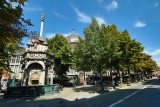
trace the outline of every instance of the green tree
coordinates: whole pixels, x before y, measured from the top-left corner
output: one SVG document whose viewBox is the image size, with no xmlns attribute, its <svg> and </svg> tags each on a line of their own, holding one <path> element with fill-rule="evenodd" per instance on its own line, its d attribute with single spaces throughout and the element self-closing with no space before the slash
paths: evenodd
<svg viewBox="0 0 160 107">
<path fill-rule="evenodd" d="M 141 78 L 142 76 L 142 80 L 147 72 L 149 74 L 151 75 L 152 72 L 158 69 L 158 67 L 155 61 L 153 60 L 152 60 L 151 56 L 146 54 L 147 53 L 141 53 L 141 55 L 139 59 L 139 61 L 136 65 L 136 69 L 137 71 L 142 73 Z"/>
<path fill-rule="evenodd" d="M 104 42 L 100 40 L 102 40 L 104 35 L 100 35 L 100 27 L 97 22 L 95 18 L 93 18 L 91 24 L 86 28 L 85 28 L 84 32 L 85 38 L 85 42 L 86 52 L 85 56 L 86 54 L 88 64 L 87 65 L 89 66 L 90 70 L 94 70 L 93 71 L 98 73 L 100 75 L 101 79 L 101 87 L 103 91 L 104 89 L 104 87 L 102 81 L 102 71 L 104 70 L 106 63 L 103 58 L 104 56 L 103 57 L 104 52 L 104 48 L 102 42 L 104 43 Z"/>
<path fill-rule="evenodd" d="M 116 62 L 116 61 L 120 56 L 121 52 L 119 50 L 118 43 L 118 39 L 119 33 L 115 25 L 107 26 L 103 25 L 99 26 L 96 20 L 96 19 L 93 18 L 91 23 L 84 31 L 85 36 L 85 40 L 86 54 L 85 54 L 88 61 L 88 65 L 90 68 L 92 70 L 100 75 L 101 79 L 101 87 L 103 91 L 104 89 L 103 85 L 102 76 L 103 72 L 105 72 L 110 66 L 112 69 L 112 62 Z"/>
<path fill-rule="evenodd" d="M 140 58 L 141 60 L 143 49 L 145 48 L 140 44 L 142 43 L 135 41 L 137 40 L 132 39 L 134 40 L 131 39 L 127 30 L 126 30 L 122 32 L 120 38 L 120 48 L 122 52 L 122 56 L 121 56 L 122 58 L 121 63 L 123 67 L 124 65 L 124 69 L 122 70 L 127 70 L 128 72 L 129 77 L 131 74 L 130 70 L 131 72 L 131 70 L 135 72 L 136 72 L 138 67 L 140 67 L 141 64 L 144 65 L 141 63 L 140 62 Z M 135 81 L 132 77 L 132 79 L 130 78 L 131 81 L 129 82 Z"/>
<path fill-rule="evenodd" d="M 84 75 L 84 82 L 86 83 L 85 77 L 85 73 L 86 71 L 90 71 L 91 69 L 89 65 L 89 61 L 88 63 L 89 59 L 88 61 L 88 56 L 85 43 L 85 39 L 80 37 L 79 36 L 79 40 L 76 44 L 75 48 L 73 52 L 74 65 L 75 66 L 71 68 L 78 70 L 76 71 L 83 71 Z"/>
<path fill-rule="evenodd" d="M 120 84 L 122 84 L 122 76 L 120 70 L 121 63 L 122 61 L 121 62 L 122 58 L 122 50 L 120 48 L 120 41 L 121 43 L 120 38 L 120 33 L 117 28 L 116 25 L 110 25 L 112 26 L 108 26 L 108 31 L 110 39 L 110 41 L 108 41 L 109 45 L 109 49 L 108 49 L 109 51 L 108 56 L 109 54 L 109 58 L 110 68 L 112 72 L 112 67 L 118 71 L 116 72 L 119 74 L 115 77 L 117 78 L 116 81 L 118 78 L 118 76 L 119 75 Z"/>
<path fill-rule="evenodd" d="M 70 45 L 68 44 L 66 39 L 63 35 L 59 34 L 56 34 L 55 36 L 49 39 L 47 39 L 48 47 L 48 53 L 53 56 L 55 66 L 54 69 L 55 70 L 57 75 L 60 77 L 64 77 L 66 74 L 66 73 L 69 69 L 69 67 L 71 67 L 73 63 L 73 61 L 71 49 Z"/>
<path fill-rule="evenodd" d="M 153 69 L 153 66 L 156 66 L 154 62 L 148 61 L 147 60 L 141 61 L 139 60 L 142 60 L 142 54 L 144 47 L 140 44 L 142 43 L 135 41 L 137 40 L 132 40 L 127 30 L 123 31 L 124 32 L 119 32 L 116 26 L 117 25 L 107 25 L 109 26 L 103 25 L 99 26 L 95 18 L 93 18 L 91 24 L 87 26 L 84 30 L 84 35 L 85 35 L 84 39 L 81 38 L 79 42 L 78 42 L 74 51 L 74 56 L 76 65 L 78 69 L 87 70 L 91 70 L 97 73 L 101 76 L 101 80 L 102 79 L 102 75 L 105 71 L 109 69 L 112 71 L 112 67 L 118 71 L 120 79 L 120 83 L 122 83 L 122 80 L 120 70 L 123 71 L 128 71 L 129 77 L 130 75 L 130 71 L 138 71 L 140 67 L 143 68 L 147 66 L 148 63 Z M 101 84 L 102 90 L 104 90 L 103 83 Z M 142 65 L 141 62 L 145 62 Z"/>
<path fill-rule="evenodd" d="M 122 58 L 122 62 L 120 63 L 124 65 L 122 66 L 128 66 L 128 61 L 129 57 L 128 53 L 129 55 L 129 45 L 128 45 L 131 41 L 131 39 L 127 30 L 126 30 L 122 32 L 121 33 L 119 40 L 120 38 L 119 43 L 120 50 L 122 51 L 122 57 L 121 55 Z"/>
<path fill-rule="evenodd" d="M 139 59 L 142 54 L 144 48 L 143 47 L 140 42 L 138 42 L 135 40 L 131 40 L 130 45 L 130 58 L 129 62 L 130 60 L 129 64 L 130 68 L 129 66 L 130 70 L 134 71 L 132 72 L 132 76 L 133 75 L 131 79 L 131 83 L 132 82 L 136 81 L 136 79 L 134 75 L 137 71 L 136 70 L 136 65 L 139 61 Z"/>
<path fill-rule="evenodd" d="M 10 56 L 17 50 L 19 49 L 21 42 L 23 37 L 25 37 L 29 35 L 29 32 L 27 32 L 27 26 L 31 26 L 32 25 L 30 21 L 31 20 L 25 20 L 23 17 L 22 11 L 23 11 L 22 7 L 27 0 L 1 0 L 0 3 L 0 67 L 5 68 L 9 68 L 8 65 L 7 61 L 11 60 L 10 59 Z"/>
<path fill-rule="evenodd" d="M 131 63 L 132 59 L 131 61 L 133 54 L 132 50 L 133 48 L 132 44 L 133 46 L 133 44 L 129 34 L 127 30 L 126 30 L 122 32 L 121 33 L 119 43 L 120 50 L 122 51 L 121 59 L 122 57 L 121 62 L 122 67 L 123 65 L 123 71 L 128 71 L 128 74 L 130 78 L 130 73 Z"/>
</svg>

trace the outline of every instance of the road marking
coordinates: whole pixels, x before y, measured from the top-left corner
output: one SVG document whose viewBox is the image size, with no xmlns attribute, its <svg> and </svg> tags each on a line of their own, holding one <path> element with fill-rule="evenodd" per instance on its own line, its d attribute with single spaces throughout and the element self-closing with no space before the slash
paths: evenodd
<svg viewBox="0 0 160 107">
<path fill-rule="evenodd" d="M 19 100 L 20 99 L 17 99 L 13 100 L 7 101 L 7 103 L 11 103 Z"/>
<path fill-rule="evenodd" d="M 129 98 L 139 92 L 144 89 L 148 86 L 152 84 L 157 81 L 159 81 L 157 80 L 155 81 L 154 81 L 140 89 L 129 95 L 118 101 L 108 106 L 109 107 L 113 107 L 118 104 Z"/>
<path fill-rule="evenodd" d="M 20 99 L 16 99 L 8 101 L 6 102 L 9 103 L 16 102 L 17 101 L 25 99 L 24 98 L 24 97 Z"/>
</svg>

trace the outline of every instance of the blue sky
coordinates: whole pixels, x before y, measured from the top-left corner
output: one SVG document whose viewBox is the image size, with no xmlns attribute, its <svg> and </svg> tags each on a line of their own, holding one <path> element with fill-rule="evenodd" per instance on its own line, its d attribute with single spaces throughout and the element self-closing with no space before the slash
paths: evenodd
<svg viewBox="0 0 160 107">
<path fill-rule="evenodd" d="M 25 9 L 23 13 L 25 18 L 27 19 L 31 19 L 32 23 L 35 26 L 27 28 L 30 29 L 28 30 L 40 32 L 40 18 L 43 12 L 45 15 L 44 29 L 43 36 L 45 38 L 49 38 L 53 36 L 57 33 L 63 34 L 63 35 L 67 36 L 72 33 L 71 32 L 74 27 L 76 33 L 81 36 L 84 36 L 83 32 L 84 28 L 88 26 L 91 22 L 91 18 L 96 18 L 99 24 L 103 24 L 102 23 L 107 25 L 116 24 L 117 27 L 119 31 L 128 30 L 132 39 L 136 39 L 137 41 L 141 42 L 143 47 L 145 47 L 143 51 L 152 56 L 152 59 L 156 61 L 159 66 L 160 64 L 160 10 L 160 0 L 28 0 L 28 1 L 23 9 Z M 27 41 L 26 37 L 23 41 L 25 45 Z"/>
</svg>

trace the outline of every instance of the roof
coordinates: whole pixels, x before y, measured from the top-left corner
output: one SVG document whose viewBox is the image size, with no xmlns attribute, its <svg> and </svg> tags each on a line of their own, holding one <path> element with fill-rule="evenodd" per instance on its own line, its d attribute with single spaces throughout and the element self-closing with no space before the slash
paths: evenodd
<svg viewBox="0 0 160 107">
<path fill-rule="evenodd" d="M 69 44 L 70 43 L 74 43 L 78 41 L 78 35 L 74 32 L 74 28 L 71 34 L 72 35 L 67 36 L 66 38 Z"/>
<path fill-rule="evenodd" d="M 40 36 L 38 39 L 39 41 L 44 42 L 44 39 Z"/>
<path fill-rule="evenodd" d="M 24 49 L 21 49 L 17 51 L 16 50 L 16 55 L 20 56 L 24 54 L 26 50 L 26 48 L 22 48 Z"/>
</svg>

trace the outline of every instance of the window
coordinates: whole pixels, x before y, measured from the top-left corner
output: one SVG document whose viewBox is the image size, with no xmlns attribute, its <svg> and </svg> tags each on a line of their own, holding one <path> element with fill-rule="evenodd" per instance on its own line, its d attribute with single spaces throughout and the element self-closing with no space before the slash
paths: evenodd
<svg viewBox="0 0 160 107">
<path fill-rule="evenodd" d="M 72 42 L 78 42 L 78 38 L 73 38 L 69 41 Z"/>
</svg>

